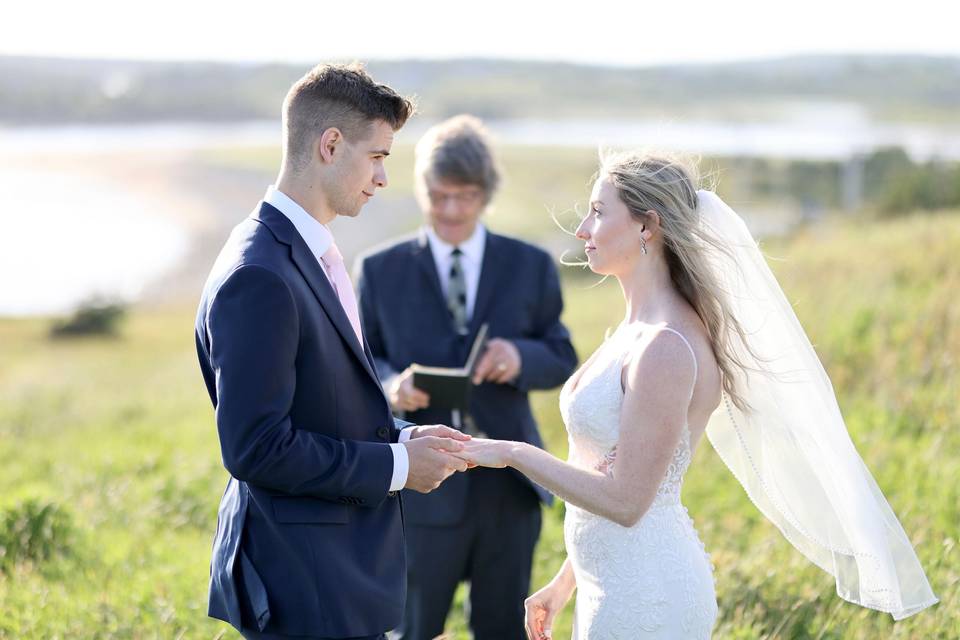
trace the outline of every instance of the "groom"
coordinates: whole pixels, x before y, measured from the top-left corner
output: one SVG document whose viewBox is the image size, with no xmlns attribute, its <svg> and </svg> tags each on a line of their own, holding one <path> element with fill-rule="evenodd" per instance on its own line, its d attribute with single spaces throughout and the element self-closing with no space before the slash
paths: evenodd
<svg viewBox="0 0 960 640">
<path fill-rule="evenodd" d="M 361 330 L 356 300 L 336 243 L 326 225 L 339 215 L 353 217 L 387 180 L 384 164 L 395 133 L 413 112 L 412 104 L 385 85 L 376 84 L 360 66 L 320 65 L 293 85 L 283 104 L 284 147 L 280 177 L 254 212 L 233 230 L 206 283 L 196 320 L 196 341 L 201 370 L 215 410 L 223 462 L 231 477 L 221 501 L 211 564 L 209 615 L 229 622 L 247 638 L 380 638 L 400 621 L 405 595 L 405 557 L 399 489 L 429 492 L 466 464 L 453 455 L 467 436 L 443 426 L 401 428 L 394 421 L 373 366 L 369 348 Z"/>
</svg>

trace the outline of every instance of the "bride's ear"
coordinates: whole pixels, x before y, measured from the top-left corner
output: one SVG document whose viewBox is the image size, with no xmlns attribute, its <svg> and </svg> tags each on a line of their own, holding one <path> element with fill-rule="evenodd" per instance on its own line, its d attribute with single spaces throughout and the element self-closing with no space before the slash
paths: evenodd
<svg viewBox="0 0 960 640">
<path fill-rule="evenodd" d="M 645 216 L 645 220 L 641 227 L 641 237 L 646 241 L 650 241 L 658 230 L 660 229 L 661 221 L 660 215 L 655 210 L 651 209 L 644 212 Z"/>
</svg>

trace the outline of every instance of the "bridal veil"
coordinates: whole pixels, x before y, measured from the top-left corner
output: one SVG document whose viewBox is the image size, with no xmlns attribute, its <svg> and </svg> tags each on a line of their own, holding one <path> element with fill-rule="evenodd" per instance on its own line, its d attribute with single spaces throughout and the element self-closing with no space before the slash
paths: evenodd
<svg viewBox="0 0 960 640">
<path fill-rule="evenodd" d="M 730 302 L 733 315 L 743 327 L 752 348 L 746 349 L 736 331 L 730 338 L 742 362 L 748 365 L 738 382 L 749 407 L 741 410 L 725 394 L 706 431 L 716 451 L 746 490 L 754 504 L 806 558 L 834 576 L 838 595 L 850 602 L 890 613 L 898 621 L 937 602 L 912 546 L 898 520 L 856 450 L 848 434 L 831 382 L 798 320 L 743 220 L 712 191 L 698 191 L 699 221 L 731 250 L 729 254 L 708 250 L 712 266 Z"/>
</svg>

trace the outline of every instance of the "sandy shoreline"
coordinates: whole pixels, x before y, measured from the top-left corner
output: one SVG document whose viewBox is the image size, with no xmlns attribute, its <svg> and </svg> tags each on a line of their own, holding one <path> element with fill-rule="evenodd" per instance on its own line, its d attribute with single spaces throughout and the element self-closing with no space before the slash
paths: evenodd
<svg viewBox="0 0 960 640">
<path fill-rule="evenodd" d="M 186 247 L 171 269 L 147 277 L 137 302 L 143 304 L 166 303 L 195 298 L 215 254 L 215 243 L 222 243 L 229 228 L 245 215 L 259 196 L 259 181 L 270 181 L 268 176 L 251 176 L 249 171 L 232 171 L 205 166 L 194 150 L 141 152 L 37 154 L 0 154 L 0 170 L 56 178 L 62 176 L 80 184 L 89 184 L 99 191 L 109 191 L 112 185 L 143 206 L 144 211 L 173 225 L 185 238 Z M 69 203 L 69 193 L 60 195 Z M 29 214 L 44 215 L 40 209 Z"/>
<path fill-rule="evenodd" d="M 149 210 L 177 226 L 187 237 L 188 246 L 174 267 L 148 280 L 136 304 L 145 306 L 195 301 L 211 265 L 231 228 L 249 214 L 276 176 L 274 172 L 216 162 L 197 149 L 133 152 L 40 154 L 36 153 L 0 153 L 0 170 L 32 171 L 69 176 L 108 186 L 114 183 L 148 205 Z M 334 222 L 334 232 L 348 262 L 362 251 L 415 225 L 415 206 L 411 196 L 400 193 L 379 196 L 366 206 L 358 219 Z"/>
</svg>

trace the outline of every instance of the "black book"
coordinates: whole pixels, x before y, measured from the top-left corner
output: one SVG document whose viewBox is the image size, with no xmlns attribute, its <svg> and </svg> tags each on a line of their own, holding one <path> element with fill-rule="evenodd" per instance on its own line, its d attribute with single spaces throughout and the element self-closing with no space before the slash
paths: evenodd
<svg viewBox="0 0 960 640">
<path fill-rule="evenodd" d="M 414 387 L 422 390 L 430 395 L 430 408 L 436 408 L 466 411 L 469 405 L 470 395 L 473 384 L 472 379 L 477 361 L 486 341 L 488 326 L 485 322 L 480 328 L 471 348 L 467 361 L 462 368 L 434 367 L 412 364 Z"/>
</svg>

